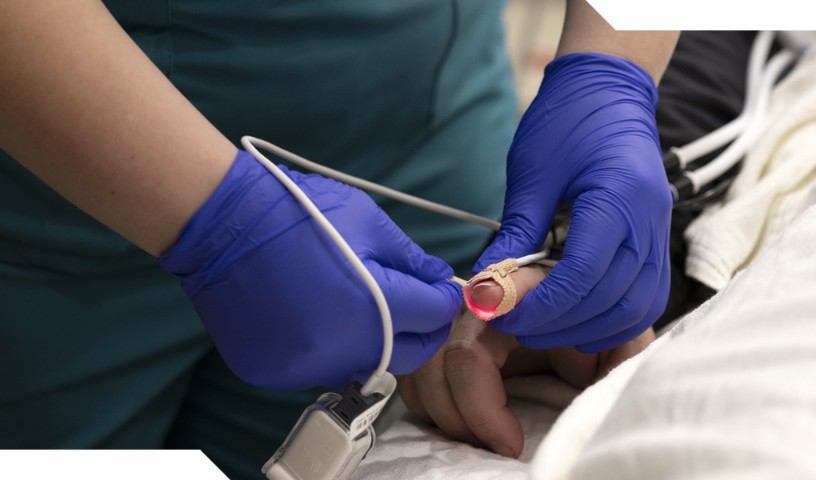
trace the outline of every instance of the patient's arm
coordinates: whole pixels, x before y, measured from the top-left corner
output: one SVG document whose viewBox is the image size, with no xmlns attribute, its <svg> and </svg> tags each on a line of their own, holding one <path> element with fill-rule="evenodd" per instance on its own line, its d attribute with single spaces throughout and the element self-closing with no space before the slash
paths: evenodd
<svg viewBox="0 0 816 480">
<path fill-rule="evenodd" d="M 520 346 L 514 337 L 501 334 L 490 328 L 489 323 L 479 320 L 468 311 L 456 319 L 447 342 L 428 363 L 413 373 L 399 378 L 399 391 L 406 405 L 413 414 L 435 424 L 450 436 L 478 446 L 484 446 L 504 456 L 517 457 L 523 449 L 523 432 L 518 420 L 508 407 L 502 379 L 508 376 L 553 373 L 575 386 L 585 387 L 602 377 L 615 366 L 644 349 L 655 338 L 651 329 L 632 341 L 612 350 L 598 354 L 583 354 L 572 348 L 541 351 L 530 350 Z M 546 276 L 547 268 L 535 265 L 522 268 L 511 274 L 517 293 L 517 303 Z M 501 288 L 493 284 L 475 290 L 472 294 L 485 303 L 502 296 Z"/>
</svg>

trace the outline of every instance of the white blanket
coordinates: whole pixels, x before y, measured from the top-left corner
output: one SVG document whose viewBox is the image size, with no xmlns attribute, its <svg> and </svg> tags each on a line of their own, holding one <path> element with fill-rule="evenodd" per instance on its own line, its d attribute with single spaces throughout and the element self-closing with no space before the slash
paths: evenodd
<svg viewBox="0 0 816 480">
<path fill-rule="evenodd" d="M 812 51 L 800 60 L 794 70 L 774 91 L 766 120 L 766 126 L 758 141 L 746 157 L 742 168 L 721 207 L 709 210 L 696 219 L 685 232 L 689 247 L 686 268 L 687 274 L 715 290 L 723 288 L 738 270 L 745 267 L 759 251 L 773 242 L 803 210 L 816 202 L 816 87 L 816 51 Z"/>
<path fill-rule="evenodd" d="M 606 392 L 613 404 L 598 425 L 596 412 L 581 400 L 593 392 L 587 390 L 560 418 L 533 461 L 532 478 L 537 480 L 570 479 L 748 479 L 816 479 L 816 289 L 816 207 L 810 207 L 778 241 L 764 250 L 756 260 L 697 312 L 680 322 L 670 336 L 660 340 L 632 362 L 641 362 L 618 397 L 613 376 L 594 386 L 596 398 Z"/>
</svg>

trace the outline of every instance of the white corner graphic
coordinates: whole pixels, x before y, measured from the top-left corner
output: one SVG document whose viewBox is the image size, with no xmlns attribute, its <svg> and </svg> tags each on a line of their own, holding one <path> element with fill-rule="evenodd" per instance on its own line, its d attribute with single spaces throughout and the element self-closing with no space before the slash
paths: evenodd
<svg viewBox="0 0 816 480">
<path fill-rule="evenodd" d="M 810 0 L 673 0 L 587 0 L 609 24 L 618 30 L 816 30 L 816 17 L 813 13 L 816 3 Z"/>
<path fill-rule="evenodd" d="M 2 450 L 0 454 L 0 478 L 7 479 L 44 480 L 58 478 L 62 480 L 107 480 L 111 479 L 124 480 L 190 479 L 201 480 L 229 480 L 200 450 Z"/>
</svg>

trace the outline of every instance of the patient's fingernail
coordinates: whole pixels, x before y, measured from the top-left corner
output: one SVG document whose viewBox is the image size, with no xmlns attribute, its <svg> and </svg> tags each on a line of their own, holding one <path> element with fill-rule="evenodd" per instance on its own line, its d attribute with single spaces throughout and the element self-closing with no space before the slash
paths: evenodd
<svg viewBox="0 0 816 480">
<path fill-rule="evenodd" d="M 502 288 L 496 283 L 492 281 L 485 281 L 477 284 L 471 289 L 470 294 L 471 301 L 480 308 L 485 310 L 490 309 L 494 310 L 501 302 L 504 293 Z"/>
<path fill-rule="evenodd" d="M 485 320 L 492 318 L 504 295 L 503 289 L 495 282 L 491 280 L 485 280 L 474 285 L 469 285 L 464 288 L 463 292 L 468 308 L 479 318 Z"/>
</svg>

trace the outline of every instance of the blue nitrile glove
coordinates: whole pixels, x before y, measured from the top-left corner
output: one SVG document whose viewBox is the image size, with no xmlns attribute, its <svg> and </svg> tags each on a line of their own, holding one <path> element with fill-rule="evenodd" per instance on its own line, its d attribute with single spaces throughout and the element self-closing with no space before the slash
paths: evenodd
<svg viewBox="0 0 816 480">
<path fill-rule="evenodd" d="M 670 274 L 668 255 L 671 203 L 654 117 L 658 95 L 653 79 L 642 69 L 628 60 L 597 54 L 580 53 L 562 56 L 548 64 L 540 91 L 522 118 L 508 155 L 506 196 L 501 230 L 474 268 L 474 272 L 509 257 L 520 257 L 540 250 L 559 202 L 572 200 L 571 222 L 562 259 L 535 290 L 526 296 L 512 312 L 492 322 L 497 331 L 516 336 L 525 347 L 544 349 L 577 345 L 582 352 L 602 351 L 629 341 L 647 329 L 664 310 L 668 294 Z"/>
<path fill-rule="evenodd" d="M 336 388 L 352 380 L 363 380 L 376 369 L 383 347 L 381 320 L 373 296 L 342 253 L 282 184 L 247 152 L 241 151 L 217 189 L 191 219 L 174 246 L 159 259 L 163 267 L 181 280 L 182 285 L 227 365 L 242 379 L 254 385 L 277 389 L 299 389 L 317 385 Z M 459 312 L 461 292 L 456 284 L 446 280 L 454 273 L 444 261 L 428 255 L 412 242 L 363 191 L 318 175 L 305 175 L 282 168 L 320 209 L 358 255 L 382 289 L 393 316 L 394 348 L 389 371 L 400 374 L 408 373 L 430 359 L 446 339 L 452 319 Z"/>
</svg>

